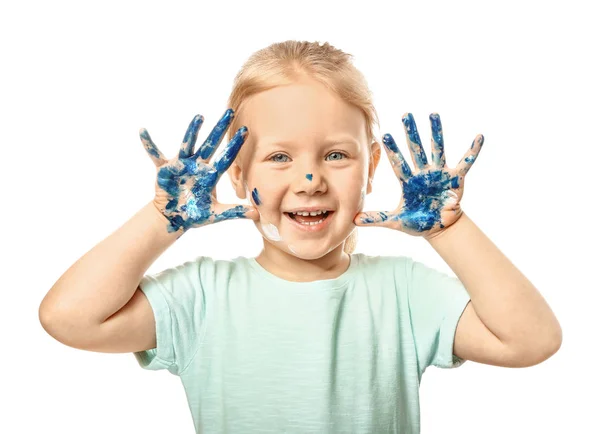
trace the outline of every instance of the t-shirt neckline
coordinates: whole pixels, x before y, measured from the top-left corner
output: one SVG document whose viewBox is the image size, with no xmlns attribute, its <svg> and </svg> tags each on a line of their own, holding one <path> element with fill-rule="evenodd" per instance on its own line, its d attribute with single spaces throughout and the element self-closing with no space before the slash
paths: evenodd
<svg viewBox="0 0 600 434">
<path fill-rule="evenodd" d="M 350 254 L 350 263 L 347 269 L 340 275 L 334 278 L 318 280 L 307 282 L 295 282 L 284 279 L 273 274 L 264 268 L 258 263 L 254 257 L 248 258 L 248 262 L 255 271 L 263 277 L 271 282 L 276 283 L 279 288 L 283 287 L 291 289 L 334 289 L 345 286 L 351 279 L 355 273 L 359 263 L 358 255 L 354 254 Z"/>
</svg>

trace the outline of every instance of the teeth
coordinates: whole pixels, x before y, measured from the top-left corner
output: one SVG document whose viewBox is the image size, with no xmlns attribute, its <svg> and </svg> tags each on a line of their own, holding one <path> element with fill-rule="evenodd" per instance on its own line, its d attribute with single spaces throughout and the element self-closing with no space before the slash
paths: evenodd
<svg viewBox="0 0 600 434">
<path fill-rule="evenodd" d="M 320 223 L 324 221 L 326 219 L 324 218 L 318 221 L 314 222 L 297 222 L 304 225 L 315 225 Z"/>
<path fill-rule="evenodd" d="M 309 215 L 314 216 L 323 214 L 323 218 L 315 222 L 301 222 L 298 220 L 294 219 L 296 222 L 305 225 L 310 225 L 308 226 L 316 225 L 321 223 L 326 219 L 328 211 L 324 210 L 318 210 L 320 211 L 310 212 L 291 212 L 288 214 L 292 215 L 307 216 Z"/>
<path fill-rule="evenodd" d="M 314 216 L 322 214 L 326 212 L 325 210 L 318 210 L 320 211 L 306 212 L 291 212 L 291 214 L 305 216 Z"/>
</svg>

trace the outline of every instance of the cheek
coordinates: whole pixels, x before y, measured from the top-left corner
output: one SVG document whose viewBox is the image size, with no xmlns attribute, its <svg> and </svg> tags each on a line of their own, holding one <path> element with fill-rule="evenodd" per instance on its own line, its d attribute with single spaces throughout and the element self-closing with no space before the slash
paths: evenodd
<svg viewBox="0 0 600 434">
<path fill-rule="evenodd" d="M 356 168 L 348 173 L 341 184 L 351 197 L 360 197 L 360 191 L 366 188 L 367 182 L 368 171 L 361 166 Z"/>
<path fill-rule="evenodd" d="M 342 203 L 351 212 L 357 212 L 361 210 L 364 205 L 364 200 L 366 196 L 368 171 L 364 171 L 362 167 L 359 167 L 352 171 L 351 175 L 344 178 L 343 182 L 337 183 L 336 189 L 338 198 L 339 196 Z"/>
<path fill-rule="evenodd" d="M 282 187 L 275 182 L 268 182 L 268 180 L 255 177 L 249 179 L 247 182 L 247 194 L 253 204 L 264 209 L 275 207 L 279 207 L 279 201 L 282 194 Z"/>
</svg>

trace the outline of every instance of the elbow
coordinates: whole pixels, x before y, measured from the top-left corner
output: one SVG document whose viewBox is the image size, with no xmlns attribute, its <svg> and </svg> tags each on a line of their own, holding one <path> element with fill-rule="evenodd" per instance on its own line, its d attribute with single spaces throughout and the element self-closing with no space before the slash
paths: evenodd
<svg viewBox="0 0 600 434">
<path fill-rule="evenodd" d="M 562 332 L 560 329 L 554 337 L 543 345 L 534 346 L 530 346 L 530 351 L 522 352 L 517 365 L 519 367 L 529 367 L 537 365 L 547 360 L 558 352 L 562 344 Z"/>
<path fill-rule="evenodd" d="M 528 364 L 523 367 L 528 367 L 537 365 L 547 360 L 555 354 L 557 353 L 561 346 L 561 342 L 559 342 L 554 345 L 548 347 L 544 350 L 539 352 L 533 357 L 531 357 Z"/>
</svg>

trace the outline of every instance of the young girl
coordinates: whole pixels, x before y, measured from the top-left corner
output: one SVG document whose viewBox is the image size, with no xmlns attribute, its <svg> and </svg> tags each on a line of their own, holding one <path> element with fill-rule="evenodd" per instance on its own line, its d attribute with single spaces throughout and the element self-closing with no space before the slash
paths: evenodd
<svg viewBox="0 0 600 434">
<path fill-rule="evenodd" d="M 365 79 L 350 62 L 350 56 L 328 44 L 288 41 L 272 45 L 254 54 L 237 75 L 226 113 L 200 146 L 195 145 L 203 117 L 193 118 L 177 156 L 168 160 L 142 128 L 140 138 L 157 168 L 156 197 L 120 228 L 77 261 L 54 285 L 40 305 L 40 320 L 49 334 L 71 347 L 100 352 L 133 352 L 141 367 L 154 370 L 167 369 L 182 379 L 197 432 L 266 433 L 419 433 L 419 383 L 427 367 L 454 368 L 469 360 L 500 366 L 523 367 L 540 363 L 556 352 L 561 344 L 561 326 L 538 291 L 470 220 L 460 207 L 466 174 L 482 148 L 483 136 L 478 136 L 456 168 L 446 166 L 440 117 L 431 114 L 432 158 L 429 164 L 412 116 L 404 115 L 403 121 L 414 168 L 409 167 L 390 134 L 382 136 L 386 152 L 403 189 L 398 207 L 392 212 L 361 212 L 380 158 L 380 146 L 372 130 L 377 118 Z M 143 275 L 156 258 L 188 230 L 239 217 L 252 220 L 263 237 L 264 248 L 256 258 L 237 257 L 228 261 L 201 257 L 154 275 Z M 354 252 L 357 226 L 382 226 L 425 238 L 459 277 L 451 277 L 404 256 L 369 256 Z M 217 202 L 215 185 L 226 170 L 239 199 L 248 199 L 248 205 L 227 205 Z M 209 163 L 227 132 L 227 147 Z"/>
</svg>

